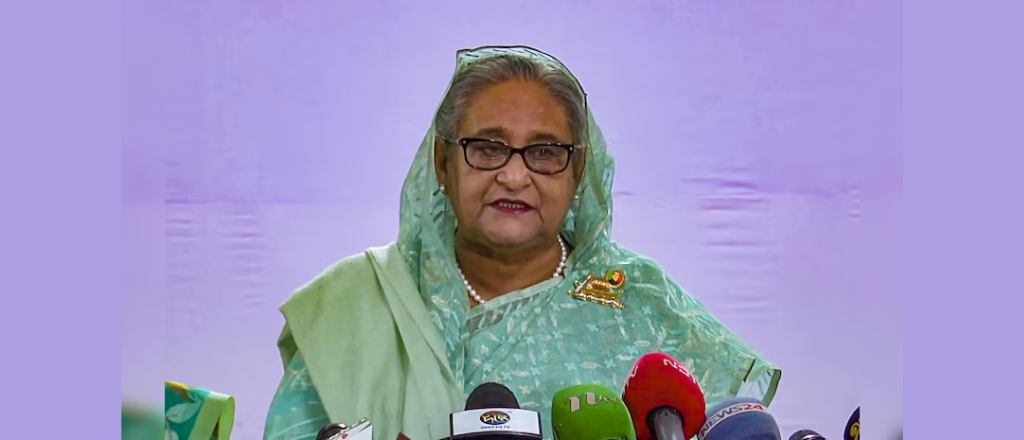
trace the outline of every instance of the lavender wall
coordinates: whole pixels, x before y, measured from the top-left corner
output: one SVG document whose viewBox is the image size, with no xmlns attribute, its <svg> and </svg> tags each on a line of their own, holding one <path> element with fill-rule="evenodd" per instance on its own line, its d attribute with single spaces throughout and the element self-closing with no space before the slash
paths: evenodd
<svg viewBox="0 0 1024 440">
<path fill-rule="evenodd" d="M 456 49 L 489 44 L 528 44 L 556 55 L 580 78 L 617 161 L 615 239 L 655 259 L 731 327 L 786 370 L 773 409 L 785 434 L 811 427 L 835 439 L 864 394 L 885 395 L 887 404 L 865 409 L 866 431 L 902 423 L 902 154 L 899 145 L 901 121 L 901 5 L 878 8 L 852 1 L 710 1 L 416 2 L 412 1 L 306 2 L 224 0 L 124 5 L 122 208 L 124 266 L 122 388 L 127 397 L 153 386 L 140 371 L 161 371 L 165 378 L 233 394 L 238 400 L 235 438 L 257 438 L 282 370 L 274 343 L 283 322 L 276 308 L 295 289 L 337 259 L 395 239 L 398 225 L 398 195 L 407 167 L 451 75 Z M 162 259 L 156 266 L 130 256 L 156 252 Z M 868 310 L 884 318 L 865 323 L 857 317 Z"/>
</svg>

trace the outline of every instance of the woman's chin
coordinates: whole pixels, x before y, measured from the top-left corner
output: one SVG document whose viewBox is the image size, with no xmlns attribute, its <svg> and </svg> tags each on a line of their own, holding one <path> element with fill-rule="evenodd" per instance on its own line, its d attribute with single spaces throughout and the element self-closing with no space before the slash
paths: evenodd
<svg viewBox="0 0 1024 440">
<path fill-rule="evenodd" d="M 525 231 L 497 231 L 486 234 L 489 241 L 496 246 L 499 246 L 505 248 L 518 248 L 529 245 L 536 240 L 537 233 L 528 233 Z"/>
</svg>

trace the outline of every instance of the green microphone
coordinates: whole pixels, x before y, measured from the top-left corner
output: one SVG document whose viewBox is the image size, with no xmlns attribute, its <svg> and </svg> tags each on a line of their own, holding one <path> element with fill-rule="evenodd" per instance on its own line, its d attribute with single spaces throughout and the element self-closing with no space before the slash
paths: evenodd
<svg viewBox="0 0 1024 440">
<path fill-rule="evenodd" d="M 555 440 L 636 440 L 634 428 L 628 409 L 617 393 L 603 386 L 595 384 L 585 384 L 565 388 L 555 394 L 552 403 L 551 424 Z"/>
</svg>

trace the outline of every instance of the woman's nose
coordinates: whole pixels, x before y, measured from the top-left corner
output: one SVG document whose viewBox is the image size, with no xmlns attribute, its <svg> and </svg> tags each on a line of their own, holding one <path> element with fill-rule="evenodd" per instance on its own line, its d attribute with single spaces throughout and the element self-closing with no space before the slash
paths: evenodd
<svg viewBox="0 0 1024 440">
<path fill-rule="evenodd" d="M 524 160 L 521 154 L 513 154 L 506 166 L 499 170 L 498 181 L 503 184 L 509 186 L 511 190 L 517 190 L 528 185 L 530 181 L 530 175 L 531 171 L 526 167 Z"/>
</svg>

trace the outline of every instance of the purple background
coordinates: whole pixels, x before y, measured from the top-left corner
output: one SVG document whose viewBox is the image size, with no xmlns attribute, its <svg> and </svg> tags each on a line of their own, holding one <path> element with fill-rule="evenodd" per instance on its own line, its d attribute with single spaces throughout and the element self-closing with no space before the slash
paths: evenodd
<svg viewBox="0 0 1024 440">
<path fill-rule="evenodd" d="M 166 378 L 231 394 L 238 398 L 236 437 L 259 438 L 269 403 L 282 371 L 274 342 L 284 322 L 275 308 L 296 288 L 337 259 L 397 237 L 398 195 L 404 175 L 454 69 L 454 50 L 486 44 L 528 44 L 557 56 L 580 78 L 617 161 L 615 239 L 656 260 L 731 327 L 786 371 L 773 408 L 784 435 L 807 426 L 835 439 L 864 394 L 888 397 L 865 411 L 865 436 L 902 425 L 902 366 L 902 151 L 894 147 L 901 135 L 901 9 L 846 2 L 659 2 L 446 2 L 304 3 L 230 1 L 204 4 L 124 5 L 134 19 L 123 22 L 125 33 L 147 33 L 151 38 L 123 41 L 123 102 L 133 110 L 122 117 L 122 252 L 160 249 L 161 265 L 127 259 L 123 262 L 122 331 L 122 390 L 128 397 L 151 388 L 149 371 L 162 371 Z M 144 288 L 162 283 L 162 296 Z M 152 325 L 153 316 L 164 315 L 164 326 Z M 162 205 L 147 202 L 162 193 Z"/>
</svg>

